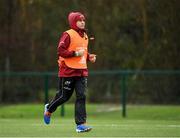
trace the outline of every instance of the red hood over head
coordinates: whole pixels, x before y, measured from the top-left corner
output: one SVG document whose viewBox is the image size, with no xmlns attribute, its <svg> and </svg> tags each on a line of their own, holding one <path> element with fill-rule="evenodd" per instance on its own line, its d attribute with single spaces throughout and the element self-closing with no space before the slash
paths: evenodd
<svg viewBox="0 0 180 138">
<path fill-rule="evenodd" d="M 81 19 L 85 20 L 85 18 L 83 14 L 79 12 L 71 12 L 70 14 L 69 12 L 68 18 L 69 24 L 71 29 L 79 30 L 80 29 L 76 26 L 76 22 L 79 20 L 83 20 Z"/>
</svg>

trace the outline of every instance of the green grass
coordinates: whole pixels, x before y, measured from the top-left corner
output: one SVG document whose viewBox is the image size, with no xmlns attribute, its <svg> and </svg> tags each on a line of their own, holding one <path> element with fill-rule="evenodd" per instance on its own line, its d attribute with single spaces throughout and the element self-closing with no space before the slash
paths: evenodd
<svg viewBox="0 0 180 138">
<path fill-rule="evenodd" d="M 93 105 L 91 104 L 87 106 L 88 116 L 88 124 L 92 126 L 93 128 L 92 132 L 79 134 L 75 132 L 74 115 L 74 106 L 70 104 L 65 105 L 66 117 L 59 117 L 60 111 L 59 109 L 53 114 L 51 124 L 49 125 L 45 125 L 42 118 L 43 110 L 43 105 L 33 105 L 28 104 L 24 105 L 18 105 L 0 106 L 0 137 L 94 137 L 156 137 L 180 137 L 180 106 L 128 106 L 127 113 L 127 118 L 122 118 L 121 113 L 120 107 L 116 105 Z"/>
</svg>

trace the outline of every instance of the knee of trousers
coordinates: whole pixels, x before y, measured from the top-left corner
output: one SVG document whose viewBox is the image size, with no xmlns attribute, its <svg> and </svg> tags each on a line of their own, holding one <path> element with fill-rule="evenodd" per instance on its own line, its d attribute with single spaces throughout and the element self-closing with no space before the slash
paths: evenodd
<svg viewBox="0 0 180 138">
<path fill-rule="evenodd" d="M 70 98 L 65 95 L 60 93 L 59 93 L 57 93 L 57 102 L 59 103 L 67 101 L 67 100 Z"/>
</svg>

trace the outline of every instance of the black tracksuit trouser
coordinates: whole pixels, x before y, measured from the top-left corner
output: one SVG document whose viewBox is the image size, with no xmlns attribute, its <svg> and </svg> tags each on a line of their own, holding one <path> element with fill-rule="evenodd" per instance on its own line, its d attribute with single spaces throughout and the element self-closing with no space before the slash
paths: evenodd
<svg viewBox="0 0 180 138">
<path fill-rule="evenodd" d="M 59 80 L 59 89 L 54 98 L 49 104 L 47 108 L 48 108 L 48 111 L 52 113 L 56 110 L 58 106 L 63 104 L 64 103 L 69 100 L 69 98 L 72 96 L 74 89 L 76 93 L 75 110 L 75 123 L 78 125 L 86 122 L 86 104 L 85 106 L 86 98 L 86 94 L 85 96 L 87 85 L 87 77 L 60 77 Z"/>
</svg>

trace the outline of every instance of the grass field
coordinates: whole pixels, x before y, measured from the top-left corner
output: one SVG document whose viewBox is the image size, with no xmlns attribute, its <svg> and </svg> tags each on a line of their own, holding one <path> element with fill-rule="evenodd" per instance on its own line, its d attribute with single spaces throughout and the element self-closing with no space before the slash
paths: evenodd
<svg viewBox="0 0 180 138">
<path fill-rule="evenodd" d="M 64 137 L 62 138 L 69 137 L 124 137 L 180 137 L 180 106 L 128 106 L 127 113 L 127 118 L 122 118 L 121 113 L 120 107 L 116 105 L 91 105 L 93 104 L 87 106 L 88 116 L 88 124 L 92 126 L 93 130 L 87 133 L 75 133 L 74 117 L 73 116 L 74 106 L 70 104 L 65 105 L 65 117 L 60 117 L 60 110 L 58 110 L 54 113 L 52 117 L 52 121 L 50 125 L 45 125 L 42 118 L 43 112 L 43 105 L 34 104 L 36 105 L 25 104 L 27 105 L 18 105 L 0 106 L 0 137 Z"/>
</svg>

